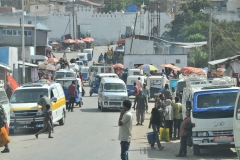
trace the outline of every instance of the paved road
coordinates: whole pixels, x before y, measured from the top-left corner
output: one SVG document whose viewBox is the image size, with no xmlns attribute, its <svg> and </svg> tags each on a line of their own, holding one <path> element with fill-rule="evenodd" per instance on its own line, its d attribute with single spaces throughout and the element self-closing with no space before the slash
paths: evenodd
<svg viewBox="0 0 240 160">
<path fill-rule="evenodd" d="M 113 112 L 102 112 L 97 109 L 97 96 L 96 94 L 91 97 L 87 94 L 84 98 L 84 105 L 80 108 L 75 108 L 74 112 L 69 112 L 68 111 L 65 126 L 55 126 L 55 133 L 53 133 L 54 139 L 47 139 L 48 135 L 44 134 L 39 135 L 39 139 L 35 139 L 34 135 L 37 131 L 28 130 L 18 131 L 13 135 L 10 136 L 11 140 L 10 146 L 11 154 L 0 154 L 1 160 L 26 160 L 30 159 L 39 160 L 92 160 L 120 160 L 120 147 L 118 139 L 118 128 L 117 124 L 119 115 L 119 111 Z M 172 159 L 180 159 L 173 156 L 178 152 L 179 146 L 179 141 L 172 141 L 168 143 L 163 143 L 164 147 L 165 147 L 163 151 L 158 151 L 150 149 L 146 139 L 147 125 L 149 122 L 150 113 L 146 114 L 146 119 L 143 126 L 135 126 L 135 111 L 132 111 L 134 116 L 133 139 L 130 148 L 129 156 L 131 160 L 143 160 Z M 203 154 L 199 157 L 193 156 L 190 147 L 188 150 L 188 157 L 183 159 L 199 160 L 208 159 L 237 159 L 236 153 L 229 149 L 224 149 L 214 150 L 210 149 L 204 150 Z M 106 47 L 96 47 L 94 58 L 97 59 L 96 55 L 107 49 Z M 68 59 L 76 57 L 76 53 L 68 53 Z M 59 53 L 56 53 L 57 58 L 58 57 L 63 55 Z M 89 87 L 85 87 L 88 94 Z M 153 107 L 153 103 L 150 103 L 150 108 Z"/>
</svg>

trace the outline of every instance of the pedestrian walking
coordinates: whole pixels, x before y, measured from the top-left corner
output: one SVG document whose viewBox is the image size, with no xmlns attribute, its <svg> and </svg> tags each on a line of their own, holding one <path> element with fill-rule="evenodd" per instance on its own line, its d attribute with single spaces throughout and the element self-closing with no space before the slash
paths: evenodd
<svg viewBox="0 0 240 160">
<path fill-rule="evenodd" d="M 162 107 L 161 101 L 158 101 L 156 105 L 156 108 L 153 108 L 151 112 L 151 115 L 149 125 L 149 129 L 150 129 L 152 125 L 152 129 L 153 129 L 155 136 L 155 142 L 157 143 L 159 151 L 163 149 L 164 147 L 161 145 L 159 137 L 159 130 L 161 126 L 162 128 L 163 118 L 163 111 L 161 107 Z M 154 144 L 151 144 L 151 148 L 155 149 Z"/>
<path fill-rule="evenodd" d="M 146 86 L 146 83 L 144 83 L 143 86 L 142 91 L 143 89 L 143 93 L 146 97 L 147 103 L 148 105 L 148 101 L 150 96 L 149 90 Z M 148 108 L 146 108 L 146 114 L 148 112 Z"/>
<path fill-rule="evenodd" d="M 177 97 L 175 97 L 175 102 L 172 103 L 174 112 L 173 116 L 174 114 L 174 138 L 175 138 L 179 139 L 180 137 L 180 126 L 182 122 L 182 105 L 179 101 L 179 98 Z"/>
<path fill-rule="evenodd" d="M 50 105 L 50 109 L 52 112 L 52 105 L 50 100 L 47 96 L 43 95 L 40 95 L 40 99 L 38 103 L 37 104 L 42 106 L 42 110 L 43 114 L 45 110 L 46 112 L 46 105 Z M 51 121 L 50 122 L 52 126 L 52 132 L 54 132 L 54 126 L 52 118 L 51 117 Z"/>
<path fill-rule="evenodd" d="M 67 57 L 65 51 L 63 55 L 63 60 L 67 60 Z"/>
<path fill-rule="evenodd" d="M 142 89 L 143 85 L 139 76 L 137 81 L 136 79 L 136 84 L 138 88 L 138 89 Z"/>
<path fill-rule="evenodd" d="M 170 99 L 171 94 L 169 90 L 169 85 L 167 84 L 165 84 L 165 87 L 163 91 L 162 92 L 162 93 L 166 99 Z"/>
<path fill-rule="evenodd" d="M 6 113 L 2 105 L 0 103 L 0 131 L 1 133 L 1 128 L 6 127 L 7 117 L 6 118 Z M 0 142 L 4 144 L 4 150 L 0 152 L 3 153 L 9 153 L 10 151 L 9 146 L 8 148 L 8 143 L 7 143 L 4 141 Z M 7 137 L 6 137 L 7 139 L 9 138 Z"/>
<path fill-rule="evenodd" d="M 166 99 L 166 106 L 164 114 L 165 116 L 165 124 L 166 128 L 169 128 L 169 137 L 172 138 L 172 134 L 173 122 L 173 117 L 174 119 L 173 114 L 173 108 L 171 104 L 173 102 L 169 99 Z"/>
<path fill-rule="evenodd" d="M 135 125 L 143 125 L 143 124 L 145 117 L 145 109 L 148 108 L 147 99 L 146 101 L 146 97 L 143 93 L 141 88 L 139 91 L 139 93 L 140 94 L 136 95 L 134 102 L 134 107 L 133 105 L 134 110 L 136 109 L 137 124 Z M 137 102 L 137 107 L 136 105 Z"/>
<path fill-rule="evenodd" d="M 136 84 L 136 82 L 134 82 L 134 94 L 135 96 L 139 94 L 139 89 Z"/>
<path fill-rule="evenodd" d="M 11 86 L 9 82 L 7 82 L 7 86 L 6 91 L 5 89 L 8 99 L 10 100 L 12 93 L 13 93 L 12 90 Z"/>
<path fill-rule="evenodd" d="M 48 103 L 46 106 L 46 111 L 44 113 L 44 125 L 42 129 L 36 134 L 35 135 L 36 138 L 38 138 L 38 135 L 44 132 L 45 132 L 46 128 L 47 130 L 48 128 L 49 134 L 48 138 L 53 138 L 51 135 L 51 130 L 52 126 L 51 125 L 52 111 L 50 110 L 50 106 Z"/>
<path fill-rule="evenodd" d="M 179 153 L 175 156 L 178 157 L 186 157 L 187 155 L 187 142 L 188 136 L 192 136 L 190 135 L 188 135 L 188 133 L 191 129 L 191 125 L 190 112 L 190 108 L 187 108 L 186 113 L 186 117 L 181 124 L 180 129 L 180 134 L 181 138 L 180 143 L 180 148 Z"/>
<path fill-rule="evenodd" d="M 119 133 L 118 140 L 120 141 L 121 149 L 121 159 L 124 160 L 128 160 L 128 151 L 129 149 L 132 136 L 132 121 L 133 119 L 131 111 L 130 111 L 132 104 L 130 100 L 127 100 L 123 101 L 123 109 L 120 114 L 119 121 L 118 119 Z"/>
<path fill-rule="evenodd" d="M 75 81 L 72 81 L 72 83 L 68 88 L 68 94 L 69 100 L 68 109 L 68 113 L 71 109 L 71 112 L 75 112 L 73 110 L 75 99 L 76 93 L 77 95 L 76 90 Z"/>
</svg>

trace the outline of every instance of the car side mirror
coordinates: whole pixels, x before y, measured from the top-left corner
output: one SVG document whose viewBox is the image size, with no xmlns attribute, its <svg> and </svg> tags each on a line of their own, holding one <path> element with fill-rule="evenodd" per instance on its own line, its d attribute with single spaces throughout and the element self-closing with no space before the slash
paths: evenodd
<svg viewBox="0 0 240 160">
<path fill-rule="evenodd" d="M 56 103 L 57 102 L 57 98 L 56 97 L 52 97 L 51 99 L 51 103 L 52 102 Z"/>
<path fill-rule="evenodd" d="M 192 101 L 186 101 L 186 109 L 192 109 L 191 102 Z"/>
</svg>

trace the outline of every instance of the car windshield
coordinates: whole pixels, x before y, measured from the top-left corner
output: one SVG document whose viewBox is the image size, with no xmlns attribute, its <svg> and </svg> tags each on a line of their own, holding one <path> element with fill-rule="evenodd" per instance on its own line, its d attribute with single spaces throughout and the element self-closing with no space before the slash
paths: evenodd
<svg viewBox="0 0 240 160">
<path fill-rule="evenodd" d="M 234 107 L 235 105 L 236 98 L 237 94 L 237 92 L 225 92 L 221 93 L 214 93 L 198 95 L 197 98 L 197 108 L 210 108 L 208 109 L 215 108 L 230 107 Z"/>
<path fill-rule="evenodd" d="M 109 92 L 126 92 L 126 88 L 124 84 L 120 83 L 106 83 L 104 86 L 104 91 Z"/>
<path fill-rule="evenodd" d="M 48 89 L 39 89 L 33 88 L 35 89 L 27 89 L 15 90 L 15 91 L 11 97 L 10 102 L 11 103 L 37 103 L 39 101 L 40 97 L 40 95 L 44 95 L 48 97 Z"/>
<path fill-rule="evenodd" d="M 76 62 L 78 66 L 79 65 L 83 65 L 83 62 Z"/>
<path fill-rule="evenodd" d="M 71 84 L 72 84 L 72 80 L 57 80 L 58 84 L 59 82 L 63 88 L 64 89 L 68 89 Z"/>
<path fill-rule="evenodd" d="M 56 79 L 67 77 L 76 77 L 76 74 L 73 72 L 57 72 L 55 78 Z"/>
</svg>

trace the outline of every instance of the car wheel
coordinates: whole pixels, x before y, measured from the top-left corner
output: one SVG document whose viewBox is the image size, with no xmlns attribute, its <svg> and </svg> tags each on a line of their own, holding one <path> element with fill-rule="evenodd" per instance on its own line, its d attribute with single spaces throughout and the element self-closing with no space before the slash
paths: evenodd
<svg viewBox="0 0 240 160">
<path fill-rule="evenodd" d="M 103 106 L 101 106 L 101 111 L 104 112 L 105 112 L 105 108 L 104 110 Z"/>
<path fill-rule="evenodd" d="M 193 154 L 196 155 L 200 155 L 200 146 L 198 145 L 193 145 Z"/>
<path fill-rule="evenodd" d="M 15 129 L 14 131 L 14 129 L 9 129 L 9 134 L 14 134 Z"/>
<path fill-rule="evenodd" d="M 99 103 L 99 100 L 98 102 L 98 109 L 101 109 L 101 107 Z"/>
<path fill-rule="evenodd" d="M 61 120 L 60 118 L 59 125 L 64 125 L 65 123 L 65 111 L 63 109 L 62 118 Z"/>
</svg>

